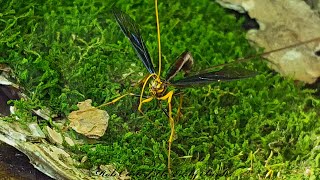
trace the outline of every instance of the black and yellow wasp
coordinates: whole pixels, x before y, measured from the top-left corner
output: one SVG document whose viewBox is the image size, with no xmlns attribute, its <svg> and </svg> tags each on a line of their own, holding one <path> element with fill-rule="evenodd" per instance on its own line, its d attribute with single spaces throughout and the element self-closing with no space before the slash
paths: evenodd
<svg viewBox="0 0 320 180">
<path fill-rule="evenodd" d="M 168 86 L 180 88 L 192 87 L 196 85 L 201 85 L 211 83 L 213 82 L 237 80 L 251 77 L 256 75 L 258 73 L 244 69 L 224 68 L 217 71 L 208 71 L 186 76 L 184 78 L 177 80 L 172 80 L 178 72 L 183 71 L 185 75 L 189 74 L 194 62 L 193 58 L 190 52 L 188 51 L 183 52 L 170 67 L 165 78 L 160 78 L 161 70 L 161 54 L 160 31 L 158 14 L 157 1 L 155 2 L 156 8 L 156 18 L 157 26 L 159 58 L 158 73 L 156 72 L 149 53 L 141 35 L 139 27 L 129 15 L 117 9 L 113 9 L 113 13 L 117 22 L 125 36 L 129 39 L 137 55 L 146 68 L 149 74 L 142 81 L 143 84 L 140 96 L 140 101 L 138 109 L 142 114 L 142 105 L 153 100 L 154 99 L 167 101 L 168 105 L 168 111 L 165 111 L 169 119 L 171 130 L 170 136 L 168 142 L 168 169 L 170 174 L 171 164 L 171 157 L 170 159 L 171 146 L 173 139 L 175 121 L 172 114 L 172 98 L 174 94 L 174 90 L 167 91 Z M 111 104 L 128 95 L 133 95 L 132 93 L 128 93 L 117 98 L 106 104 Z M 149 90 L 150 94 L 146 97 L 144 95 L 144 91 L 148 82 L 149 82 Z"/>
</svg>

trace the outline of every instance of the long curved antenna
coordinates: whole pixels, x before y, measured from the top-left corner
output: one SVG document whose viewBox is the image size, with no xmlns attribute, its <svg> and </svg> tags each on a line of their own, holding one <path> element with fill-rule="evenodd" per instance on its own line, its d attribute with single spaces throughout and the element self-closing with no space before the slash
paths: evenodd
<svg viewBox="0 0 320 180">
<path fill-rule="evenodd" d="M 156 18 L 157 30 L 157 34 L 158 48 L 159 64 L 158 62 L 159 69 L 158 74 L 158 78 L 160 78 L 161 72 L 161 49 L 160 34 L 160 25 L 159 21 L 158 8 L 158 2 L 159 1 L 155 0 L 155 8 Z"/>
</svg>

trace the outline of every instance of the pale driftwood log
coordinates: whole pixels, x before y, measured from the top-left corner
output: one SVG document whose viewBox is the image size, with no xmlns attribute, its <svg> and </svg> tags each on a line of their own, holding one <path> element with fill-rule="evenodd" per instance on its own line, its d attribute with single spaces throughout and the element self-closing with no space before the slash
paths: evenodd
<svg viewBox="0 0 320 180">
<path fill-rule="evenodd" d="M 126 172 L 119 173 L 115 171 L 112 165 L 97 167 L 94 169 L 89 170 L 85 169 L 82 169 L 78 167 L 81 162 L 79 162 L 73 159 L 70 152 L 69 152 L 62 146 L 56 143 L 54 144 L 46 140 L 48 137 L 44 139 L 44 134 L 49 135 L 45 133 L 38 127 L 35 128 L 36 124 L 34 123 L 28 128 L 24 125 L 17 122 L 5 122 L 0 117 L 0 140 L 14 147 L 26 155 L 27 155 L 30 160 L 30 163 L 36 168 L 47 175 L 55 179 L 67 180 L 78 180 L 111 179 L 129 179 Z M 113 173 L 111 177 L 111 172 Z"/>
</svg>

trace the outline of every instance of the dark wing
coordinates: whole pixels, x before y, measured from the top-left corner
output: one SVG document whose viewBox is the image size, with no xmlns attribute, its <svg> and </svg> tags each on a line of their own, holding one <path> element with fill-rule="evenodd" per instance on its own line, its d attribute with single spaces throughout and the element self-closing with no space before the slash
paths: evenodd
<svg viewBox="0 0 320 180">
<path fill-rule="evenodd" d="M 182 53 L 171 66 L 168 72 L 167 71 L 166 81 L 168 82 L 173 78 L 174 78 L 179 71 L 184 71 L 185 75 L 187 75 L 191 69 L 193 65 L 194 61 L 192 56 L 190 52 L 188 51 L 186 51 Z"/>
<path fill-rule="evenodd" d="M 129 39 L 137 54 L 149 72 L 150 73 L 155 73 L 154 67 L 153 65 L 148 51 L 141 36 L 138 26 L 130 16 L 119 10 L 115 9 L 113 9 L 113 13 L 117 22 L 119 25 L 122 31 L 125 35 Z"/>
<path fill-rule="evenodd" d="M 197 85 L 203 85 L 208 84 L 214 82 L 227 81 L 231 81 L 243 79 L 253 77 L 257 75 L 258 73 L 254 71 L 249 70 L 237 67 L 225 67 L 219 71 L 202 73 L 190 76 L 187 77 L 170 83 L 171 85 L 182 88 L 185 87 L 191 87 Z"/>
</svg>

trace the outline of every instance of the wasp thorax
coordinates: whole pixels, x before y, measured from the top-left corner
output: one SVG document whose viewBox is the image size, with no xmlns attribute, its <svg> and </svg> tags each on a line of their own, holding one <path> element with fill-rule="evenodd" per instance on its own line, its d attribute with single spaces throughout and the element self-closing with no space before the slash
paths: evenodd
<svg viewBox="0 0 320 180">
<path fill-rule="evenodd" d="M 155 96 L 161 96 L 165 90 L 165 87 L 164 82 L 163 84 L 160 80 L 156 79 L 157 80 L 153 80 L 150 84 L 149 86 L 150 92 L 151 94 Z"/>
</svg>

